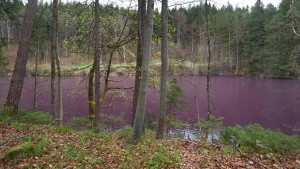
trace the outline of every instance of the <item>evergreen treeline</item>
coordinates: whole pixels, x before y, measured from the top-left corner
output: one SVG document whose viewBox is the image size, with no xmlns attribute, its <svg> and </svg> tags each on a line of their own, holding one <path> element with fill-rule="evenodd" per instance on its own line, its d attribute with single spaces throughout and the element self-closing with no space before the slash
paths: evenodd
<svg viewBox="0 0 300 169">
<path fill-rule="evenodd" d="M 261 0 L 257 0 L 254 6 L 250 7 L 233 7 L 230 3 L 218 9 L 213 5 L 209 5 L 209 16 L 210 34 L 212 41 L 212 61 L 213 73 L 218 74 L 228 74 L 249 75 L 265 77 L 286 78 L 299 77 L 298 65 L 300 61 L 300 39 L 298 29 L 300 25 L 300 2 L 291 0 L 282 0 L 278 8 L 270 4 L 262 4 Z M 207 45 L 205 39 L 205 21 L 204 16 L 205 8 L 203 3 L 185 8 L 174 8 L 169 11 L 169 34 L 170 58 L 196 63 L 205 64 L 207 61 Z M 61 55 L 66 57 L 76 53 L 83 57 L 92 56 L 93 45 L 91 45 L 93 37 L 93 4 L 87 4 L 74 1 L 74 2 L 60 4 L 59 19 L 59 44 Z M 109 5 L 105 6 L 101 6 L 100 13 L 101 44 L 104 55 L 109 49 L 109 45 L 117 41 L 124 28 L 129 39 L 136 39 L 137 33 L 137 11 L 130 8 Z M 25 7 L 21 0 L 5 0 L 0 3 L 1 46 L 8 46 L 13 43 L 18 41 L 21 22 Z M 37 15 L 35 20 L 31 53 L 36 52 L 37 47 L 37 43 L 39 43 L 40 56 L 42 60 L 49 55 L 49 42 L 51 23 L 51 3 L 40 1 L 38 7 Z M 121 51 L 129 53 L 126 58 L 121 58 L 125 61 L 130 62 L 135 60 L 136 47 L 136 43 L 132 42 L 121 49 L 118 53 L 122 57 Z M 160 14 L 157 9 L 154 13 L 154 32 L 153 43 L 158 45 L 160 37 Z M 0 64 L 5 64 L 3 54 L 3 49 L 0 55 L 1 59 Z"/>
</svg>

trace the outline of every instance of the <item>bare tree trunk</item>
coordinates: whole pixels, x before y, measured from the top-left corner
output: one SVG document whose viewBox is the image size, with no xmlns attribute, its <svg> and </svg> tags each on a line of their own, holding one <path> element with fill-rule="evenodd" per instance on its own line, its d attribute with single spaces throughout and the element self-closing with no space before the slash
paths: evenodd
<svg viewBox="0 0 300 169">
<path fill-rule="evenodd" d="M 67 18 L 67 12 L 65 12 L 65 39 L 68 39 L 68 31 Z M 65 57 L 68 57 L 68 45 L 66 45 L 65 48 Z M 68 4 L 68 1 L 67 2 Z"/>
<path fill-rule="evenodd" d="M 4 22 L 0 21 L 1 27 L 1 38 L 4 38 L 4 34 L 3 23 Z"/>
<path fill-rule="evenodd" d="M 44 63 L 47 64 L 48 62 L 47 63 L 48 57 L 48 42 L 46 45 L 45 59 Z"/>
<path fill-rule="evenodd" d="M 123 63 L 127 64 L 126 63 L 126 45 L 125 45 L 122 47 L 123 51 Z"/>
<path fill-rule="evenodd" d="M 33 28 L 34 17 L 36 12 L 37 4 L 37 0 L 29 0 L 27 6 L 24 19 L 23 22 L 20 39 L 19 42 L 19 46 L 15 65 L 7 97 L 5 105 L 5 108 L 12 109 L 14 113 L 17 113 L 23 86 L 24 78 L 25 77 L 27 60 L 28 55 L 29 43 L 31 39 L 31 36 Z"/>
<path fill-rule="evenodd" d="M 138 34 L 139 37 L 138 40 L 137 52 L 136 65 L 135 84 L 133 100 L 132 115 L 132 120 L 131 125 L 133 126 L 135 118 L 137 103 L 139 91 L 141 76 L 142 63 L 143 55 L 143 41 L 145 33 L 146 25 L 146 1 L 142 0 L 139 0 L 138 3 L 139 3 L 138 16 L 138 20 L 139 25 Z"/>
<path fill-rule="evenodd" d="M 58 75 L 58 79 L 57 83 L 58 87 L 58 105 L 59 111 L 58 109 L 59 113 L 59 121 L 60 125 L 63 125 L 63 107 L 62 92 L 62 78 L 61 69 L 60 58 L 57 54 L 56 57 L 56 63 Z"/>
<path fill-rule="evenodd" d="M 7 48 L 10 53 L 10 21 L 8 18 L 7 23 Z"/>
<path fill-rule="evenodd" d="M 147 88 L 149 76 L 150 59 L 151 53 L 151 46 L 153 30 L 153 18 L 154 4 L 154 0 L 148 0 L 147 11 L 147 26 L 145 31 L 145 37 L 143 40 L 143 52 L 142 71 L 140 85 L 138 98 L 136 112 L 135 119 L 133 127 L 133 140 L 140 140 L 140 139 L 143 134 L 144 123 L 145 115 L 146 98 L 147 92 Z"/>
<path fill-rule="evenodd" d="M 99 0 L 95 0 L 95 60 L 94 58 L 95 66 L 95 81 L 94 85 L 95 97 L 95 120 L 97 123 L 100 119 L 100 94 L 101 96 L 100 89 L 100 77 L 101 79 L 100 70 L 100 61 L 101 57 L 100 50 L 100 42 L 99 44 L 100 38 L 100 17 L 100 9 Z"/>
<path fill-rule="evenodd" d="M 34 110 L 38 109 L 37 108 L 37 98 L 38 94 L 37 87 L 38 83 L 37 79 L 38 69 L 38 56 L 40 56 L 40 35 L 41 31 L 40 29 L 43 15 L 44 11 L 44 9 L 39 17 L 38 26 L 37 38 L 38 36 L 37 43 L 37 49 L 35 55 L 35 74 L 34 83 L 35 81 L 34 86 Z"/>
<path fill-rule="evenodd" d="M 56 96 L 55 79 L 55 74 L 56 69 L 55 65 L 57 56 L 58 55 L 57 46 L 57 40 L 58 22 L 57 24 L 58 16 L 58 0 L 53 0 L 52 15 L 52 26 L 51 45 L 51 113 L 55 118 L 55 120 L 58 120 L 59 118 L 56 112 Z"/>
<path fill-rule="evenodd" d="M 300 38 L 300 32 L 298 28 L 297 27 L 297 22 L 295 16 L 294 9 L 295 11 L 295 4 L 294 0 L 291 1 L 291 6 L 290 4 L 291 8 L 292 18 L 292 29 L 294 34 L 299 38 Z"/>
<path fill-rule="evenodd" d="M 231 41 L 231 32 L 229 27 L 228 30 L 229 28 L 228 42 L 228 59 L 230 63 L 229 62 L 230 66 L 230 70 L 232 70 L 233 66 L 233 62 L 231 60 L 231 43 L 230 45 Z"/>
<path fill-rule="evenodd" d="M 207 91 L 207 111 L 208 109 L 207 120 L 211 119 L 210 118 L 211 112 L 211 100 L 210 85 L 211 67 L 211 49 L 210 38 L 209 21 L 208 17 L 209 13 L 209 9 L 208 5 L 207 0 L 205 0 L 205 13 L 206 29 L 207 39 L 208 55 L 207 72 L 207 77 L 206 81 L 207 85 L 206 89 Z"/>
<path fill-rule="evenodd" d="M 236 20 L 236 75 L 239 75 L 239 40 L 238 37 L 239 39 L 238 34 L 238 28 L 237 17 Z"/>
<path fill-rule="evenodd" d="M 95 102 L 94 98 L 93 89 L 94 84 L 93 83 L 95 68 L 95 62 L 90 70 L 88 80 L 88 95 L 89 111 L 89 122 L 90 120 L 89 128 L 91 129 L 95 128 L 94 127 L 95 121 L 94 123 L 95 117 Z"/>
<path fill-rule="evenodd" d="M 158 139 L 163 139 L 165 125 L 166 111 L 166 105 L 167 87 L 167 83 L 168 63 L 168 36 L 167 38 L 168 30 L 168 0 L 162 0 L 162 4 L 161 23 L 162 30 L 161 35 L 161 62 L 161 76 L 160 95 L 160 111 L 158 123 L 158 127 L 156 137 Z"/>
<path fill-rule="evenodd" d="M 37 80 L 38 62 L 39 48 L 40 48 L 39 45 L 40 45 L 39 42 L 40 44 L 39 39 L 39 30 L 38 32 L 38 36 L 37 49 L 35 55 L 35 70 L 34 85 L 34 110 L 38 109 L 37 108 L 37 82 L 38 84 Z"/>
<path fill-rule="evenodd" d="M 55 59 L 57 70 L 58 82 L 57 80 L 58 96 L 58 110 L 57 115 L 59 123 L 59 125 L 63 126 L 63 107 L 62 90 L 62 78 L 61 67 L 60 58 L 62 55 L 62 47 L 60 47 L 60 54 L 57 53 L 59 53 L 58 51 L 59 47 L 58 49 L 59 40 L 58 35 L 58 5 L 57 3 L 56 8 L 53 9 L 53 22 L 55 22 L 55 24 L 53 24 L 53 29 L 55 33 L 53 35 L 56 41 L 56 45 L 55 47 L 57 52 L 55 56 L 56 57 Z M 60 4 L 61 6 L 61 2 L 60 0 Z M 59 46 L 63 46 L 61 45 L 59 45 Z"/>
</svg>

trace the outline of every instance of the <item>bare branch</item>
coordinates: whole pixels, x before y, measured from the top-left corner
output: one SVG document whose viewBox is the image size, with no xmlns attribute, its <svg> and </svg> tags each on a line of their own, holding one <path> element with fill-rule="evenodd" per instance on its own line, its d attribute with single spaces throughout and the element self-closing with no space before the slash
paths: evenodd
<svg viewBox="0 0 300 169">
<path fill-rule="evenodd" d="M 299 38 L 300 38 L 300 35 L 299 30 L 296 25 L 297 25 L 297 24 L 294 12 L 294 7 L 295 9 L 294 4 L 294 0 L 292 0 L 291 4 L 291 8 L 292 20 L 292 29 L 295 35 Z"/>
</svg>

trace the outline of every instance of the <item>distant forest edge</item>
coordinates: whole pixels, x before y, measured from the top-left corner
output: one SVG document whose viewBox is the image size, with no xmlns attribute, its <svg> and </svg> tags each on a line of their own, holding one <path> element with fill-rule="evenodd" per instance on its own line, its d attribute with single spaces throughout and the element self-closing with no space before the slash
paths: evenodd
<svg viewBox="0 0 300 169">
<path fill-rule="evenodd" d="M 271 4 L 263 4 L 258 0 L 253 7 L 233 7 L 230 3 L 218 9 L 215 5 L 209 3 L 209 23 L 212 53 L 211 64 L 213 75 L 239 75 L 275 78 L 300 78 L 300 38 L 299 34 L 300 20 L 300 1 L 288 0 L 282 0 L 278 8 Z M 205 74 L 208 58 L 205 24 L 205 4 L 191 5 L 184 9 L 179 5 L 169 9 L 168 36 L 169 40 L 168 44 L 169 48 L 170 65 L 169 72 L 173 74 Z M 85 67 L 91 66 L 94 56 L 93 49 L 94 29 L 94 3 L 72 2 L 59 4 L 58 22 L 58 52 L 62 59 L 63 75 L 86 74 Z M 132 68 L 136 59 L 138 27 L 137 10 L 131 7 L 120 7 L 112 5 L 101 5 L 100 10 L 100 26 L 101 38 L 100 42 L 103 66 L 109 62 L 109 55 L 113 54 L 113 71 L 119 68 Z M 21 0 L 5 0 L 0 2 L 0 74 L 9 75 L 13 68 L 23 18 L 26 7 Z M 27 68 L 30 74 L 50 75 L 50 42 L 52 22 L 52 3 L 40 1 L 37 10 L 29 53 L 29 61 Z M 152 62 L 152 68 L 160 70 L 160 43 L 161 36 L 160 13 L 157 6 L 154 12 Z M 37 62 L 39 71 L 34 73 L 32 69 Z M 119 38 L 124 39 L 123 44 L 118 44 Z M 83 71 L 78 74 L 78 70 Z"/>
</svg>

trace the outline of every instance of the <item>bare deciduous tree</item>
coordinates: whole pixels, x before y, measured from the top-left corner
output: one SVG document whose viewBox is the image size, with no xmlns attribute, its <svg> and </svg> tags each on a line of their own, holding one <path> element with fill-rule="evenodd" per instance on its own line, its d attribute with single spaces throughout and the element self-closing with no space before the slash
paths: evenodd
<svg viewBox="0 0 300 169">
<path fill-rule="evenodd" d="M 56 69 L 55 64 L 58 53 L 57 48 L 57 33 L 58 21 L 57 23 L 58 17 L 58 0 L 53 0 L 52 9 L 52 25 L 51 44 L 51 113 L 55 118 L 56 121 L 58 118 L 56 112 L 56 94 L 55 81 Z"/>
<path fill-rule="evenodd" d="M 211 50 L 210 37 L 209 20 L 208 15 L 209 17 L 209 8 L 207 0 L 205 0 L 205 13 L 206 31 L 207 44 L 208 50 L 208 55 L 207 72 L 207 77 L 206 81 L 207 85 L 206 89 L 207 91 L 207 111 L 208 109 L 207 120 L 211 119 L 210 118 L 211 112 L 211 97 L 210 88 L 211 78 L 210 80 L 211 72 Z"/>
<path fill-rule="evenodd" d="M 143 36 L 145 35 L 146 23 L 146 1 L 142 0 L 139 0 L 138 5 L 138 22 L 139 26 L 138 31 L 138 42 L 137 51 L 136 64 L 135 83 L 134 94 L 133 98 L 132 117 L 132 125 L 133 127 L 135 117 L 137 104 L 139 89 L 141 77 L 141 73 L 143 54 Z"/>
<path fill-rule="evenodd" d="M 27 6 L 24 19 L 23 22 L 19 44 L 16 61 L 12 77 L 9 89 L 8 94 L 5 105 L 6 108 L 11 109 L 16 113 L 18 112 L 18 108 L 20 100 L 23 87 L 23 84 L 26 71 L 26 67 L 28 55 L 29 43 L 31 39 L 31 36 L 33 28 L 33 24 L 37 6 L 37 0 L 29 0 Z"/>
<path fill-rule="evenodd" d="M 99 121 L 100 116 L 99 112 L 100 114 L 100 77 L 101 79 L 100 72 L 100 61 L 101 57 L 100 50 L 100 27 L 99 29 L 100 21 L 100 9 L 99 0 L 95 0 L 95 57 L 94 61 L 95 71 L 95 81 L 94 85 L 95 99 L 95 120 L 98 121 Z"/>
<path fill-rule="evenodd" d="M 167 85 L 167 81 L 168 63 L 168 36 L 167 38 L 168 30 L 168 0 L 162 0 L 162 4 L 161 23 L 162 30 L 161 33 L 161 72 L 160 99 L 160 111 L 158 123 L 158 127 L 156 137 L 158 139 L 163 139 L 164 129 L 165 124 L 166 108 Z"/>
<path fill-rule="evenodd" d="M 133 140 L 139 140 L 143 134 L 144 124 L 145 114 L 146 100 L 147 90 L 149 75 L 150 60 L 151 52 L 151 46 L 153 30 L 153 20 L 154 4 L 154 0 L 148 0 L 147 9 L 147 14 L 145 36 L 144 35 L 142 46 L 143 44 L 143 52 L 142 71 L 139 92 L 136 111 L 134 123 L 133 128 Z"/>
</svg>

